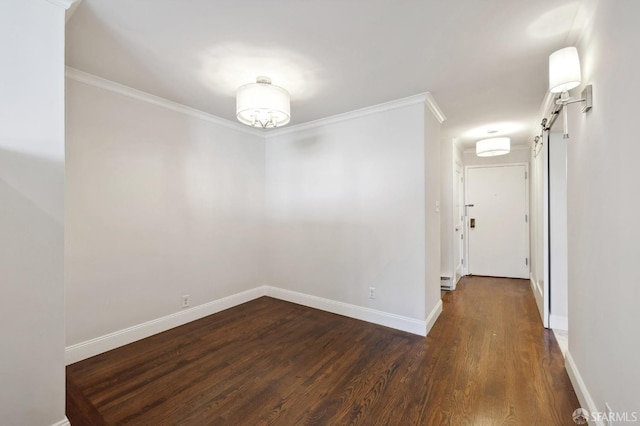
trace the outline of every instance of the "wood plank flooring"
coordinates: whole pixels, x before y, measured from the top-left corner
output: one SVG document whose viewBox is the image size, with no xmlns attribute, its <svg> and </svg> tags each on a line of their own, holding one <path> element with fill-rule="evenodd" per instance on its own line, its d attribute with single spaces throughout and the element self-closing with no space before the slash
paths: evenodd
<svg viewBox="0 0 640 426">
<path fill-rule="evenodd" d="M 543 330 L 527 280 L 468 277 L 462 280 L 457 290 L 443 296 L 444 311 L 426 338 L 265 297 L 72 365 L 67 367 L 67 415 L 73 425 L 337 425 L 341 424 L 386 425 L 573 425 L 572 411 L 580 406 L 564 369 L 564 361 L 552 332 Z"/>
</svg>

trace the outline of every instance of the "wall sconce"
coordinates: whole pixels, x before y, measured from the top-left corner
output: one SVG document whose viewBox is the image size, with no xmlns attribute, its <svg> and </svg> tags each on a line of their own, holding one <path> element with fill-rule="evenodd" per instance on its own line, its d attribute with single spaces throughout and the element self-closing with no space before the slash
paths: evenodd
<svg viewBox="0 0 640 426">
<path fill-rule="evenodd" d="M 585 113 L 592 108 L 592 85 L 587 85 L 581 93 L 582 99 L 574 99 L 570 97 L 569 90 L 579 86 L 581 82 L 581 77 L 579 57 L 576 47 L 567 47 L 556 51 L 549 56 L 549 89 L 551 93 L 561 93 L 560 98 L 556 100 L 556 104 L 563 108 L 567 105 L 579 102 L 583 102 L 582 112 Z M 563 138 L 569 138 L 568 129 L 568 122 L 567 111 L 563 109 L 563 119 L 564 123 Z"/>
</svg>

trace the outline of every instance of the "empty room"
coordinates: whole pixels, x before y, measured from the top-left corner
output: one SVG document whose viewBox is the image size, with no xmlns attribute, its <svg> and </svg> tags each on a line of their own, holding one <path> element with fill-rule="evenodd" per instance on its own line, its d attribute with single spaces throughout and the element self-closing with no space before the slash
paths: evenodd
<svg viewBox="0 0 640 426">
<path fill-rule="evenodd" d="M 635 126 L 640 96 L 638 51 L 640 4 L 633 0 L 340 1 L 172 0 L 8 0 L 0 17 L 3 63 L 0 69 L 0 269 L 2 280 L 0 374 L 0 423 L 8 425 L 376 425 L 610 425 L 640 422 L 639 274 L 631 267 L 638 255 L 636 158 L 640 158 Z"/>
</svg>

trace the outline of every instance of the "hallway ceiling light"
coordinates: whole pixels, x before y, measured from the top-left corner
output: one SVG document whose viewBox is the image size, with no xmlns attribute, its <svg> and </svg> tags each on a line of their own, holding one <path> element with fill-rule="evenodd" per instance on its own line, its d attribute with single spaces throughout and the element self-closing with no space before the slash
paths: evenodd
<svg viewBox="0 0 640 426">
<path fill-rule="evenodd" d="M 486 157 L 504 155 L 510 152 L 510 137 L 498 137 L 494 138 L 484 139 L 476 142 L 476 155 L 482 157 Z"/>
<path fill-rule="evenodd" d="M 272 128 L 283 126 L 290 122 L 290 97 L 288 92 L 281 87 L 277 86 L 271 84 L 271 79 L 267 77 L 261 76 L 256 79 L 256 83 L 247 84 L 238 88 L 236 94 L 236 115 L 238 120 L 242 123 L 253 127 Z"/>
<path fill-rule="evenodd" d="M 551 93 L 561 93 L 560 98 L 556 100 L 556 104 L 562 109 L 567 105 L 578 102 L 584 102 L 582 112 L 586 114 L 592 107 L 592 86 L 588 85 L 582 90 L 582 99 L 574 99 L 570 97 L 569 90 L 573 89 L 581 84 L 581 74 L 579 56 L 576 47 L 566 47 L 553 52 L 549 57 L 549 89 Z M 568 115 L 566 110 L 563 111 L 564 131 L 563 138 L 568 138 Z"/>
</svg>

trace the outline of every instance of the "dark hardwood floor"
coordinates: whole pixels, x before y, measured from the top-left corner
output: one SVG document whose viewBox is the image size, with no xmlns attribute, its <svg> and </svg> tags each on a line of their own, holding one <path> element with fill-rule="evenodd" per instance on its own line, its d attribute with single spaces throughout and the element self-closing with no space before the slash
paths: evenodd
<svg viewBox="0 0 640 426">
<path fill-rule="evenodd" d="M 67 367 L 67 415 L 73 425 L 299 425 L 374 424 L 397 425 L 573 425 L 572 411 L 580 406 L 564 369 L 564 360 L 551 331 L 543 330 L 527 280 L 468 277 L 443 297 L 444 311 L 426 338 L 265 297 L 253 301 Z"/>
</svg>

